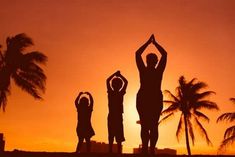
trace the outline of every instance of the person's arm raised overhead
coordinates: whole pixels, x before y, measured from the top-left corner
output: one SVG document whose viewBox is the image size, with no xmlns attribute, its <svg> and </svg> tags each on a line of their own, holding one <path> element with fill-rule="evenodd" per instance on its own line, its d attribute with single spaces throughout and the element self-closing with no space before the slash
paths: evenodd
<svg viewBox="0 0 235 157">
<path fill-rule="evenodd" d="M 120 73 L 120 71 L 116 71 L 116 72 L 112 74 L 112 75 L 107 78 L 106 82 L 107 90 L 110 91 L 113 89 L 111 87 L 110 84 L 111 79 L 119 73 Z"/>
<path fill-rule="evenodd" d="M 89 107 L 92 111 L 93 109 L 94 101 L 92 96 L 89 92 L 85 92 L 85 95 L 86 93 L 89 97 L 90 102 Z"/>
<path fill-rule="evenodd" d="M 146 43 L 139 48 L 136 52 L 135 59 L 136 57 L 136 63 L 139 70 L 143 69 L 145 67 L 144 62 L 141 55 L 142 55 L 142 54 L 147 47 L 152 41 L 153 39 L 153 35 L 151 35 L 151 36 Z"/>
<path fill-rule="evenodd" d="M 118 76 L 123 80 L 124 84 L 121 90 L 122 91 L 124 91 L 125 93 L 128 83 L 127 79 L 120 73 Z"/>
<path fill-rule="evenodd" d="M 157 43 L 154 36 L 153 37 L 153 43 L 160 53 L 161 54 L 161 58 L 157 67 L 157 69 L 159 69 L 163 74 L 164 69 L 165 70 L 167 59 L 167 53 L 163 47 Z"/>
<path fill-rule="evenodd" d="M 80 92 L 75 101 L 75 106 L 78 107 L 79 103 L 78 103 L 80 99 L 82 94 L 84 93 L 82 92 Z"/>
</svg>

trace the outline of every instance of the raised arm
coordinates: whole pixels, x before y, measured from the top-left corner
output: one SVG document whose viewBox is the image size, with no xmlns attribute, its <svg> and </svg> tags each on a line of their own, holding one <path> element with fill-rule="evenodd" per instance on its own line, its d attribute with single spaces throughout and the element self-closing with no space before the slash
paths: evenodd
<svg viewBox="0 0 235 157">
<path fill-rule="evenodd" d="M 80 99 L 82 94 L 84 93 L 82 92 L 81 91 L 75 100 L 75 106 L 78 107 L 78 104 L 80 103 L 78 103 Z"/>
<path fill-rule="evenodd" d="M 113 89 L 111 87 L 110 84 L 111 79 L 119 73 L 120 73 L 120 71 L 116 71 L 116 72 L 112 74 L 112 75 L 107 78 L 106 82 L 107 90 L 109 91 Z"/>
<path fill-rule="evenodd" d="M 85 92 L 85 95 L 86 93 L 89 97 L 90 103 L 89 107 L 91 108 L 89 109 L 93 109 L 94 101 L 92 96 L 89 92 Z"/>
<path fill-rule="evenodd" d="M 123 80 L 124 84 L 122 89 L 120 90 L 123 92 L 125 92 L 127 87 L 128 83 L 127 79 L 122 75 L 121 76 L 121 72 L 118 76 Z"/>
<path fill-rule="evenodd" d="M 153 35 L 153 43 L 160 53 L 161 54 L 161 58 L 157 67 L 157 69 L 158 69 L 163 73 L 165 69 L 167 60 L 167 53 L 163 47 L 157 43 Z"/>
<path fill-rule="evenodd" d="M 139 48 L 136 52 L 136 57 L 135 55 L 136 61 L 136 63 L 139 70 L 143 69 L 145 67 L 144 62 L 141 55 L 142 55 L 142 54 L 147 47 L 152 41 L 153 35 L 151 35 L 151 36 L 147 42 Z"/>
</svg>

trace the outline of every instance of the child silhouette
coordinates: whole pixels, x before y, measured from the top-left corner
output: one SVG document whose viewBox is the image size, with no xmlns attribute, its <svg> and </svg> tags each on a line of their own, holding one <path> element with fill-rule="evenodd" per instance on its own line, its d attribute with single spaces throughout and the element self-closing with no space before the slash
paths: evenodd
<svg viewBox="0 0 235 157">
<path fill-rule="evenodd" d="M 91 122 L 91 116 L 93 108 L 93 99 L 90 93 L 88 92 L 80 92 L 78 96 L 75 101 L 75 105 L 77 109 L 78 114 L 77 119 L 78 119 L 77 126 L 77 130 L 76 128 L 78 139 L 79 141 L 77 145 L 76 152 L 79 153 L 81 149 L 84 139 L 86 140 L 87 152 L 90 152 L 91 147 L 90 140 L 90 139 L 95 133 L 92 127 Z M 84 96 L 82 98 L 82 95 L 88 95 L 89 99 L 88 98 Z"/>
<path fill-rule="evenodd" d="M 112 148 L 114 139 L 115 137 L 118 147 L 118 153 L 122 153 L 122 142 L 125 141 L 123 129 L 123 122 L 122 124 L 123 118 L 122 119 L 123 109 L 123 97 L 126 91 L 127 86 L 128 82 L 125 77 L 120 74 L 120 71 L 117 71 L 109 77 L 106 81 L 108 96 L 108 105 L 109 109 L 108 120 L 108 130 L 109 148 L 109 152 L 112 153 Z M 110 84 L 111 82 L 111 86 Z"/>
</svg>

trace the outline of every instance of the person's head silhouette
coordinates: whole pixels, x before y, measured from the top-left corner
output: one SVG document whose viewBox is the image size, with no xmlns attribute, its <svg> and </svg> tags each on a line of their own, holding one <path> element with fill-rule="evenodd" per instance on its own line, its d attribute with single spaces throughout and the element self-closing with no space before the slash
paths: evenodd
<svg viewBox="0 0 235 157">
<path fill-rule="evenodd" d="M 80 99 L 80 103 L 78 103 L 82 106 L 80 107 L 87 107 L 89 105 L 89 101 L 88 98 L 84 97 L 83 97 Z"/>
<path fill-rule="evenodd" d="M 111 83 L 112 87 L 114 91 L 119 91 L 121 88 L 123 83 L 121 79 L 118 77 L 117 77 L 113 79 Z"/>
<path fill-rule="evenodd" d="M 148 55 L 147 53 L 146 59 L 147 67 L 154 68 L 155 68 L 156 65 L 158 61 L 158 59 L 157 55 L 153 53 L 149 53 Z"/>
</svg>

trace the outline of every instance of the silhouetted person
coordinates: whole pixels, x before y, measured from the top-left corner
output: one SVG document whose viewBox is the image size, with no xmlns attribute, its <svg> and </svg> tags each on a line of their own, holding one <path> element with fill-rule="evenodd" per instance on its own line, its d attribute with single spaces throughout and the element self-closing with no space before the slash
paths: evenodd
<svg viewBox="0 0 235 157">
<path fill-rule="evenodd" d="M 141 128 L 142 149 L 142 153 L 148 153 L 148 144 L 150 139 L 150 153 L 154 155 L 155 146 L 158 139 L 158 123 L 159 119 L 163 106 L 163 96 L 161 90 L 161 85 L 163 73 L 166 65 L 167 57 L 167 53 L 155 40 L 154 35 L 152 35 L 146 43 L 137 50 L 136 55 L 136 63 L 139 71 L 140 81 L 140 88 L 137 94 L 137 110 L 140 118 Z M 158 59 L 157 55 L 153 53 L 147 54 L 146 59 L 147 67 L 144 63 L 141 56 L 144 51 L 150 43 L 153 43 L 160 53 L 161 58 L 158 64 Z"/>
<path fill-rule="evenodd" d="M 122 142 L 125 141 L 123 127 L 123 116 L 122 118 L 123 110 L 123 97 L 126 91 L 127 86 L 128 82 L 125 77 L 120 74 L 120 71 L 117 71 L 109 77 L 106 81 L 108 96 L 108 105 L 109 109 L 108 120 L 108 130 L 109 148 L 109 152 L 112 153 L 112 150 L 114 138 L 115 138 L 118 146 L 118 153 L 122 153 Z M 111 86 L 110 84 L 111 82 Z"/>
<path fill-rule="evenodd" d="M 78 96 L 75 101 L 76 108 L 77 108 L 78 115 L 77 130 L 76 128 L 78 139 L 79 140 L 77 145 L 76 152 L 79 153 L 81 149 L 84 139 L 86 140 L 87 150 L 89 153 L 91 148 L 90 139 L 95 133 L 92 127 L 91 122 L 91 116 L 93 108 L 93 104 L 94 102 L 92 97 L 90 93 L 88 92 L 80 92 Z M 88 98 L 84 96 L 82 97 L 83 94 L 85 94 L 89 96 L 89 100 Z"/>
</svg>

